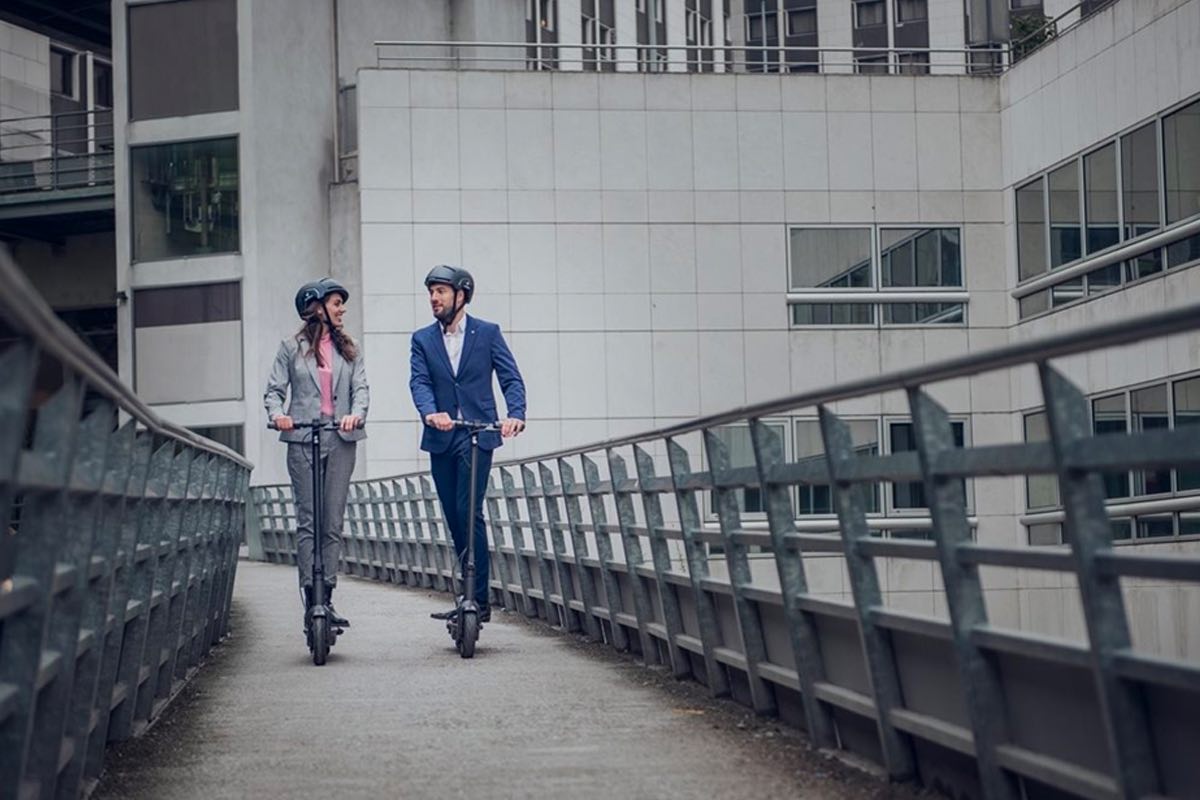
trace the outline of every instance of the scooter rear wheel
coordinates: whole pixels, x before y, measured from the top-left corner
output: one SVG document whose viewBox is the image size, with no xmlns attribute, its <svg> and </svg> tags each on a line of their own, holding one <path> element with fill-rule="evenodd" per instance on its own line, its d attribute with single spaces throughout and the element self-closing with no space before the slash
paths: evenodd
<svg viewBox="0 0 1200 800">
<path fill-rule="evenodd" d="M 330 634 L 328 620 L 324 617 L 314 617 L 312 621 L 311 630 L 312 656 L 314 665 L 320 666 L 325 664 L 328 655 L 330 643 Z"/>
<path fill-rule="evenodd" d="M 464 611 L 461 615 L 461 626 L 460 637 L 458 641 L 460 656 L 465 659 L 473 658 L 475 651 L 475 647 L 479 634 L 479 626 L 478 613 L 471 611 Z"/>
</svg>

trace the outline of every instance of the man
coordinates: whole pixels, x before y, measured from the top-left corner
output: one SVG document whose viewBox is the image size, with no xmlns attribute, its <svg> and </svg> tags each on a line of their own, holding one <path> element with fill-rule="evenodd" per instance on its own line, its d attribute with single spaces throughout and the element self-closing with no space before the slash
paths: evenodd
<svg viewBox="0 0 1200 800">
<path fill-rule="evenodd" d="M 416 331 L 412 336 L 410 388 L 415 405 L 425 425 L 420 448 L 430 453 L 431 472 L 464 575 L 468 540 L 471 440 L 468 430 L 454 425 L 454 420 L 497 422 L 497 409 L 492 390 L 492 375 L 496 375 L 506 402 L 507 416 L 501 423 L 501 432 L 480 432 L 475 499 L 475 538 L 476 586 L 463 588 L 464 593 L 472 590 L 480 611 L 479 622 L 489 622 L 489 562 L 483 504 L 494 449 L 501 445 L 501 439 L 517 435 L 525 428 L 525 388 L 518 366 L 496 324 L 468 316 L 465 311 L 476 289 L 470 273 L 461 268 L 440 265 L 433 268 L 425 279 L 435 323 Z M 449 619 L 457 609 L 431 615 L 436 619 Z"/>
</svg>

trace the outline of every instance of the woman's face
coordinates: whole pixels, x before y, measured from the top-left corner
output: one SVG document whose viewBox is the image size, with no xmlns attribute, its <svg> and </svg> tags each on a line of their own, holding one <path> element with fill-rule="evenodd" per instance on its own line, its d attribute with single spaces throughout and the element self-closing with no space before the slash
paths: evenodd
<svg viewBox="0 0 1200 800">
<path fill-rule="evenodd" d="M 346 309 L 346 304 L 341 295 L 335 293 L 327 298 L 321 311 L 323 319 L 327 312 L 330 324 L 334 327 L 341 328 L 343 324 L 343 319 Z"/>
</svg>

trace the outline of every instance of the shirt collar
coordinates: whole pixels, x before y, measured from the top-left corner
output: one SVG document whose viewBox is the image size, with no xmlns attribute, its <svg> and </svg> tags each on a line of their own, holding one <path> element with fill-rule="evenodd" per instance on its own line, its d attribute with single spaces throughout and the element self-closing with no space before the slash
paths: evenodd
<svg viewBox="0 0 1200 800">
<path fill-rule="evenodd" d="M 455 329 L 451 329 L 444 327 L 442 329 L 443 336 L 455 336 L 463 334 L 467 325 L 467 321 L 468 317 L 465 313 Z"/>
</svg>

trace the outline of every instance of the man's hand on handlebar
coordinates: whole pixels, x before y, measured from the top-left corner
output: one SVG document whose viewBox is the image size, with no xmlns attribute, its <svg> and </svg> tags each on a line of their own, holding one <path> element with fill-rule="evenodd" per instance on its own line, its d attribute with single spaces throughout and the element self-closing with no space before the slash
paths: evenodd
<svg viewBox="0 0 1200 800">
<path fill-rule="evenodd" d="M 504 438 L 514 437 L 524 430 L 526 424 L 523 420 L 512 418 L 507 418 L 501 421 L 500 426 L 501 436 Z"/>
<path fill-rule="evenodd" d="M 425 423 L 440 431 L 448 431 L 454 429 L 454 422 L 448 413 L 442 412 L 438 412 L 426 415 L 425 419 Z"/>
<path fill-rule="evenodd" d="M 357 415 L 350 414 L 342 417 L 339 423 L 340 430 L 344 432 L 349 432 L 354 430 L 362 425 L 362 418 Z"/>
<path fill-rule="evenodd" d="M 290 431 L 295 427 L 292 418 L 287 415 L 276 415 L 272 421 L 274 427 L 281 431 Z"/>
</svg>

